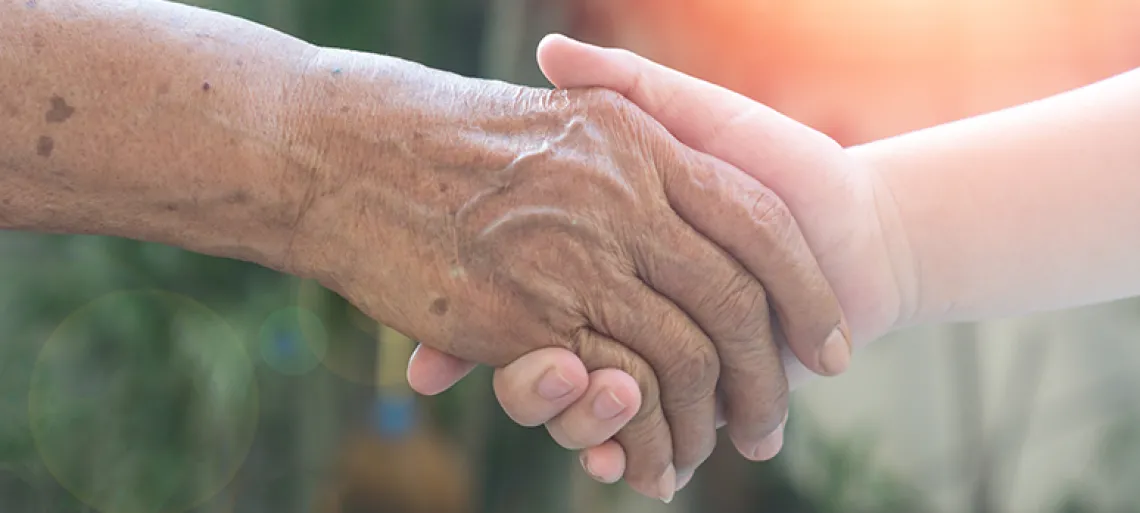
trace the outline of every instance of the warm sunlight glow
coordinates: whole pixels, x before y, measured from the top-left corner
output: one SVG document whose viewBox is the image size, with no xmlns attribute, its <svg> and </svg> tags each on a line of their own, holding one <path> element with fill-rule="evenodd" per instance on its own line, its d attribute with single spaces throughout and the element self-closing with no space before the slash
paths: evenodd
<svg viewBox="0 0 1140 513">
<path fill-rule="evenodd" d="M 1140 65 L 1140 0 L 584 0 L 597 19 L 604 12 L 610 26 L 620 26 L 622 30 L 598 33 L 598 42 L 631 48 L 668 64 L 732 88 L 773 105 L 848 142 L 858 142 L 1027 101 L 1094 81 Z"/>
</svg>

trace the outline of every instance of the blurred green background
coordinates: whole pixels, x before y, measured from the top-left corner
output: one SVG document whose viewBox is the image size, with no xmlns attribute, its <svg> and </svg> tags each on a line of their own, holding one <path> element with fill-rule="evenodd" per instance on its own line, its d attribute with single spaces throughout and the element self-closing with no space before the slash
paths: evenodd
<svg viewBox="0 0 1140 513">
<path fill-rule="evenodd" d="M 1092 449 L 1077 449 L 1078 460 L 1065 459 L 1041 441 L 1033 453 L 1024 442 L 1039 422 L 1032 412 L 1048 363 L 1025 352 L 1010 369 L 986 370 L 990 360 L 976 348 L 979 337 L 1015 343 L 1026 330 L 1041 339 L 1040 323 L 992 328 L 998 335 L 973 327 L 902 335 L 882 343 L 864 358 L 888 362 L 844 378 L 848 384 L 875 383 L 866 397 L 834 384 L 831 394 L 796 395 L 786 454 L 766 465 L 745 463 L 726 442 L 671 506 L 634 496 L 623 487 L 594 484 L 579 470 L 576 455 L 557 448 L 542 430 L 513 426 L 492 399 L 488 374 L 482 370 L 452 391 L 433 399 L 413 398 L 401 384 L 410 341 L 378 327 L 337 297 L 314 285 L 243 263 L 204 257 L 161 246 L 113 239 L 0 233 L 0 460 L 0 512 L 206 513 L 313 512 L 375 513 L 522 512 L 572 513 L 681 511 L 811 513 L 919 513 L 927 511 L 1139 512 L 1137 488 L 1140 425 L 1135 421 L 1134 381 L 1090 382 L 1086 395 L 1068 394 L 1072 407 L 1050 418 L 1097 417 Z M 615 22 L 571 2 L 523 0 L 216 0 L 192 3 L 256 20 L 318 44 L 391 54 L 463 74 L 543 85 L 532 59 L 534 44 L 546 31 L 619 32 Z M 944 428 L 913 427 L 921 436 L 893 437 L 892 426 L 930 415 L 929 398 L 906 394 L 907 385 L 882 378 L 918 365 L 894 348 L 910 337 L 931 341 L 947 369 L 946 384 L 929 393 L 956 396 L 935 421 Z M 1128 334 L 1139 309 L 1130 304 L 1069 319 L 1059 342 L 1087 335 L 1103 341 L 1106 352 L 1135 340 L 1103 331 L 1106 317 Z M 1035 465 L 1066 467 L 1082 479 L 1064 478 L 1030 509 L 1006 495 L 1017 479 L 1036 479 L 1024 468 Z M 995 420 L 986 414 L 988 389 L 978 383 L 986 373 L 1016 376 Z M 1104 397 L 1105 386 L 1123 396 L 1094 411 L 1075 408 L 1087 397 Z M 862 399 L 875 406 L 876 419 L 837 413 L 858 408 Z M 902 456 L 935 447 L 934 461 L 911 462 Z M 1038 454 L 1036 463 L 1025 463 L 1024 453 Z"/>
</svg>

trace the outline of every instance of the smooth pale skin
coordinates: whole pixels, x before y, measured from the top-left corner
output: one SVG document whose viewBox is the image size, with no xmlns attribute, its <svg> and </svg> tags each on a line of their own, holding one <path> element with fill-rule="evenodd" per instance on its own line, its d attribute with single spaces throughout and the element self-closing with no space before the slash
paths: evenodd
<svg viewBox="0 0 1140 513">
<path fill-rule="evenodd" d="M 152 0 L 4 0 L 0 2 L 0 229 L 107 235 L 164 243 L 212 255 L 241 259 L 319 281 L 382 322 L 451 357 L 500 367 L 542 348 L 568 348 L 583 367 L 566 376 L 538 353 L 536 368 L 504 369 L 502 381 L 527 378 L 543 396 L 601 395 L 623 427 L 614 435 L 628 455 L 627 480 L 639 492 L 668 501 L 678 480 L 705 459 L 715 445 L 714 412 L 718 388 L 732 414 L 729 426 L 740 449 L 750 455 L 785 415 L 787 387 L 768 307 L 774 308 L 792 351 L 816 372 L 834 374 L 846 368 L 851 349 L 837 301 L 784 202 L 738 169 L 684 146 L 646 114 L 612 91 L 554 91 L 465 78 L 388 57 L 318 47 L 244 20 L 183 5 Z M 613 376 L 618 390 L 586 388 L 584 370 Z"/>
<path fill-rule="evenodd" d="M 539 62 L 550 80 L 561 88 L 604 86 L 620 92 L 658 119 L 682 142 L 732 163 L 775 190 L 790 206 L 847 314 L 857 348 L 900 327 L 955 321 L 972 321 L 1100 303 L 1140 295 L 1140 144 L 1140 69 L 1048 99 L 840 151 L 803 127 L 743 96 L 664 67 L 626 51 L 596 47 L 553 35 L 540 45 Z M 623 462 L 621 445 L 611 441 L 583 452 L 588 472 L 605 482 L 620 480 Z M 499 397 L 509 409 L 524 394 L 525 384 L 500 388 Z M 584 419 L 566 419 L 579 412 L 552 413 L 550 424 L 583 423 Z M 788 376 L 809 376 L 794 360 L 786 360 Z M 579 436 L 597 438 L 614 426 L 600 425 Z M 415 366 L 415 374 L 447 375 L 432 366 Z M 792 379 L 792 389 L 804 380 Z"/>
</svg>

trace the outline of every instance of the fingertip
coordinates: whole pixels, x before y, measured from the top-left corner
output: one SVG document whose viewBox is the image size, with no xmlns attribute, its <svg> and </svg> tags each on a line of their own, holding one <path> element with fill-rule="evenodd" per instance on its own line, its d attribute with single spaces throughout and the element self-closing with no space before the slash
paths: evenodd
<svg viewBox="0 0 1140 513">
<path fill-rule="evenodd" d="M 740 453 L 747 459 L 757 462 L 761 462 L 770 460 L 777 456 L 782 449 L 784 441 L 786 422 L 786 416 L 784 420 L 774 430 L 763 438 L 758 442 L 740 440 L 735 437 L 731 437 L 734 445 Z"/>
<path fill-rule="evenodd" d="M 790 337 L 788 341 L 789 347 L 797 360 L 815 374 L 826 377 L 834 377 L 842 374 L 849 369 L 853 353 L 853 346 L 845 316 L 839 311 L 839 321 L 823 336 L 818 335 L 819 331 L 815 330 L 816 336 L 804 335 L 797 336 L 794 340 Z"/>
<path fill-rule="evenodd" d="M 579 357 L 571 351 L 561 348 L 551 347 L 536 350 L 521 357 L 505 367 L 503 371 L 528 368 L 532 369 L 545 368 L 552 369 L 572 384 L 580 393 L 584 393 L 589 384 L 589 373 Z"/>
<path fill-rule="evenodd" d="M 558 88 L 567 89 L 599 85 L 590 82 L 598 78 L 592 73 L 582 73 L 605 63 L 599 60 L 598 57 L 603 54 L 593 53 L 602 50 L 600 47 L 579 41 L 560 34 L 549 34 L 540 41 L 536 51 L 536 58 L 540 69 L 549 81 Z"/>
<path fill-rule="evenodd" d="M 547 422 L 561 413 L 581 397 L 589 387 L 589 377 L 585 367 L 575 354 L 560 348 L 547 348 L 535 351 L 519 358 L 494 373 L 493 384 L 495 394 L 504 410 L 511 419 L 523 426 L 536 426 Z"/>
<path fill-rule="evenodd" d="M 754 461 L 768 461 L 776 457 L 782 449 L 784 441 L 784 424 L 782 424 L 777 429 L 762 441 L 756 448 L 750 458 Z"/>
<path fill-rule="evenodd" d="M 616 441 L 610 440 L 600 445 L 581 451 L 580 456 L 580 461 L 584 470 L 595 480 L 605 484 L 613 484 L 622 479 L 625 469 L 625 454 L 621 446 Z"/>
<path fill-rule="evenodd" d="M 845 334 L 842 325 L 830 333 L 824 343 L 819 353 L 819 367 L 829 376 L 836 376 L 845 372 L 849 368 L 851 357 L 851 346 L 848 336 Z"/>
<path fill-rule="evenodd" d="M 573 43 L 574 40 L 560 33 L 549 33 L 541 39 L 538 45 L 538 54 L 541 55 L 546 49 L 550 48 L 554 45 Z"/>
<path fill-rule="evenodd" d="M 476 364 L 455 357 L 426 346 L 418 345 L 410 358 L 407 371 L 407 379 L 410 387 L 418 393 L 428 396 L 437 395 L 449 389 L 473 370 Z"/>
<path fill-rule="evenodd" d="M 614 394 L 621 403 L 627 406 L 627 410 L 623 415 L 627 420 L 635 415 L 641 409 L 642 399 L 640 388 L 636 380 L 626 372 L 616 369 L 602 369 L 591 374 L 591 381 L 596 379 L 607 383 L 610 392 Z"/>
</svg>

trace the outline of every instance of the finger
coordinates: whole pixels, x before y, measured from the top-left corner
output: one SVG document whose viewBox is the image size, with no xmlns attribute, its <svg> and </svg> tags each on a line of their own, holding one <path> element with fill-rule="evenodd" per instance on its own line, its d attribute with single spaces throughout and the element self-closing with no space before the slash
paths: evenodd
<svg viewBox="0 0 1140 513">
<path fill-rule="evenodd" d="M 776 428 L 786 411 L 787 383 L 769 315 L 769 308 L 764 287 L 735 260 L 673 215 L 672 221 L 663 223 L 655 232 L 660 237 L 643 240 L 635 258 L 639 273 L 650 286 L 676 302 L 712 341 L 720 361 L 719 389 L 724 400 L 730 436 L 741 453 L 750 457 L 757 451 L 762 440 Z M 711 428 L 715 428 L 715 414 L 707 420 Z M 688 472 L 690 468 L 678 465 L 678 472 Z"/>
<path fill-rule="evenodd" d="M 580 456 L 580 462 L 584 470 L 594 479 L 602 483 L 611 484 L 620 480 L 624 474 L 626 463 L 626 458 L 624 450 L 618 442 L 611 440 L 605 442 L 600 445 L 581 451 Z"/>
<path fill-rule="evenodd" d="M 569 449 L 583 449 L 601 444 L 616 435 L 618 431 L 628 423 L 640 409 L 641 399 L 637 382 L 627 373 L 614 369 L 602 369 L 589 374 L 589 387 L 582 398 L 547 422 L 546 426 L 553 439 L 563 447 Z"/>
<path fill-rule="evenodd" d="M 676 305 L 638 279 L 630 279 L 623 283 L 619 277 L 609 291 L 610 296 L 591 303 L 604 306 L 600 311 L 587 311 L 587 316 L 599 330 L 631 347 L 647 361 L 656 374 L 661 389 L 660 396 L 661 406 L 673 437 L 673 461 L 677 470 L 684 471 L 695 468 L 709 456 L 715 446 L 715 394 L 720 365 L 715 347 L 698 325 Z M 627 446 L 626 451 L 630 459 L 630 472 L 636 470 L 638 460 L 632 449 Z M 649 227 L 654 234 L 661 231 L 655 227 Z"/>
<path fill-rule="evenodd" d="M 762 441 L 760 446 L 755 455 L 755 461 L 767 461 L 776 457 L 782 449 L 784 441 L 784 435 L 786 424 L 786 416 L 785 420 L 770 434 Z"/>
<path fill-rule="evenodd" d="M 626 455 L 625 478 L 630 487 L 643 495 L 670 501 L 675 490 L 674 439 L 661 407 L 661 395 L 657 377 L 649 363 L 628 347 L 602 334 L 587 329 L 579 332 L 575 341 L 580 358 L 589 370 L 609 368 L 621 369 L 635 379 L 641 392 L 641 407 L 628 424 L 614 436 Z"/>
<path fill-rule="evenodd" d="M 620 444 L 614 440 L 610 440 L 598 445 L 580 451 L 580 461 L 585 471 L 594 479 L 600 482 L 609 484 L 616 482 L 622 478 L 625 468 L 625 454 Z M 723 402 L 718 398 L 717 406 L 716 425 L 718 429 L 725 425 L 723 406 Z M 677 492 L 681 490 L 687 483 L 685 474 L 680 474 L 678 478 Z M 692 472 L 687 475 L 691 480 Z"/>
<path fill-rule="evenodd" d="M 523 356 L 501 369 L 496 370 L 493 380 L 493 386 L 496 396 L 507 415 L 518 424 L 529 427 L 541 425 L 549 421 L 572 405 L 587 392 L 587 387 L 591 385 L 586 369 L 576 355 L 562 348 L 547 348 L 537 350 Z"/>
<path fill-rule="evenodd" d="M 726 250 L 763 284 L 778 316 L 779 324 L 793 353 L 809 369 L 822 375 L 835 375 L 844 372 L 849 365 L 851 350 L 847 328 L 836 295 L 824 275 L 796 220 L 784 202 L 771 190 L 721 161 L 688 149 L 683 149 L 689 165 L 664 170 L 666 191 L 674 208 L 690 225 Z"/>
<path fill-rule="evenodd" d="M 430 396 L 439 394 L 449 389 L 466 376 L 475 368 L 476 364 L 460 359 L 423 345 L 419 345 L 411 356 L 408 367 L 407 378 L 412 389 L 421 394 Z"/>
</svg>

